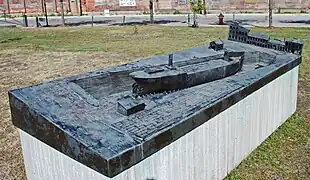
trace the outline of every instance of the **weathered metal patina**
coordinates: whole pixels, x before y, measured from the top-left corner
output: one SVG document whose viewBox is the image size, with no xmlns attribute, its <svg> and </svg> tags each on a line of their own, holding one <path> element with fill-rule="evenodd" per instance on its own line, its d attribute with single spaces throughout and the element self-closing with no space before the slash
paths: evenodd
<svg viewBox="0 0 310 180">
<path fill-rule="evenodd" d="M 203 59 L 200 61 L 193 61 L 189 60 L 185 66 L 173 66 L 170 57 L 168 65 L 160 66 L 159 67 L 147 68 L 143 70 L 134 72 L 129 74 L 135 81 L 133 85 L 133 93 L 139 95 L 169 91 L 178 90 L 198 85 L 220 79 L 225 77 L 230 76 L 236 73 L 242 69 L 244 58 L 244 52 L 226 51 L 223 54 L 223 58 L 219 59 Z"/>
<path fill-rule="evenodd" d="M 173 68 L 165 66 L 169 55 L 163 55 L 89 73 L 61 79 L 24 88 L 9 91 L 9 98 L 13 124 L 27 133 L 75 160 L 109 177 L 113 177 L 143 160 L 178 139 L 257 90 L 297 66 L 301 63 L 301 55 L 292 53 L 238 42 L 225 40 L 223 49 L 215 51 L 207 45 L 180 52 L 173 53 Z M 204 84 L 205 80 L 191 83 L 182 89 L 170 92 L 149 93 L 143 96 L 132 96 L 132 85 L 135 81 L 130 74 L 137 71 L 161 73 L 156 67 L 165 67 L 164 71 L 182 75 L 180 69 L 189 75 L 192 71 L 197 72 L 202 68 L 204 73 L 210 66 L 212 70 L 215 65 L 221 68 L 235 60 L 230 61 L 224 58 L 225 50 L 228 54 L 234 52 L 242 52 L 243 62 L 240 67 L 240 58 L 236 60 L 236 67 L 228 76 L 222 74 L 220 78 L 215 78 L 210 82 Z M 185 67 L 190 67 L 188 71 Z M 208 79 L 213 79 L 208 75 Z"/>
</svg>

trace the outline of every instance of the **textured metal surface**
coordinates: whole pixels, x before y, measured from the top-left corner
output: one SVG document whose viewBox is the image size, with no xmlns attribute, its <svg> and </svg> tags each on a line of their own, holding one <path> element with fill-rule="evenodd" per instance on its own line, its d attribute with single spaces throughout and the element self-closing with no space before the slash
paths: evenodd
<svg viewBox="0 0 310 180">
<path fill-rule="evenodd" d="M 175 66 L 165 65 L 160 67 L 150 68 L 134 72 L 129 74 L 135 81 L 133 88 L 133 94 L 140 95 L 152 93 L 157 93 L 167 91 L 178 90 L 206 83 L 227 77 L 235 74 L 242 69 L 243 64 L 244 60 L 244 52 L 229 51 L 225 50 L 223 55 L 223 59 L 208 60 L 198 63 L 193 63 L 189 58 L 188 65 L 182 66 Z M 169 64 L 173 64 L 170 61 L 170 54 L 169 57 Z"/>
<path fill-rule="evenodd" d="M 207 180 L 222 179 L 248 155 L 252 151 L 274 131 L 288 118 L 293 114 L 296 109 L 298 74 L 298 67 L 295 68 L 279 77 L 219 114 L 200 126 L 144 160 L 112 178 L 109 178 L 78 162 L 72 159 L 33 137 L 21 130 L 20 134 L 27 176 L 28 180 L 86 180 L 90 179 L 95 180 L 145 180 L 149 179 L 160 180 Z"/>
<path fill-rule="evenodd" d="M 263 33 L 249 32 L 250 30 L 249 29 L 242 26 L 237 22 L 233 22 L 230 26 L 229 30 L 228 39 L 231 40 L 244 43 L 251 44 L 262 47 L 269 48 L 281 51 L 289 52 L 301 55 L 302 53 L 303 46 L 303 42 L 299 40 L 293 39 L 288 39 L 273 41 L 275 40 L 270 40 L 269 36 Z M 271 26 L 270 23 L 272 21 L 269 21 L 269 26 Z"/>
<path fill-rule="evenodd" d="M 12 119 L 14 125 L 59 151 L 89 167 L 107 176 L 112 177 L 127 169 L 168 145 L 201 125 L 270 82 L 298 65 L 301 61 L 301 57 L 287 53 L 236 42 L 224 41 L 224 48 L 239 51 L 245 51 L 244 71 L 223 79 L 167 94 L 162 96 L 142 99 L 146 105 L 145 110 L 136 113 L 126 117 L 117 112 L 117 99 L 130 94 L 131 86 L 133 82 L 128 75 L 131 71 L 154 65 L 167 64 L 167 55 L 161 56 L 156 56 L 152 58 L 82 75 L 75 76 L 21 89 L 9 91 Z M 209 58 L 220 57 L 223 52 L 211 50 L 206 45 L 174 54 L 174 64 L 186 64 L 185 60 L 192 59 L 197 62 L 201 58 Z M 253 70 L 256 63 L 263 63 L 267 66 Z M 270 60 L 274 62 L 269 65 Z"/>
</svg>

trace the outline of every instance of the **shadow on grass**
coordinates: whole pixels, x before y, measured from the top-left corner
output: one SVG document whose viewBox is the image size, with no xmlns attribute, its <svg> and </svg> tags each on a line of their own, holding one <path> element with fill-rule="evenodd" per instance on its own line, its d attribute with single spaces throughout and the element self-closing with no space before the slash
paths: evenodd
<svg viewBox="0 0 310 180">
<path fill-rule="evenodd" d="M 73 26 L 71 27 L 78 26 L 88 25 L 95 24 L 109 24 L 116 21 L 112 20 L 100 20 L 94 21 L 92 22 L 91 20 L 89 21 L 74 22 L 72 23 L 66 23 L 66 26 Z M 54 25 L 49 25 L 49 27 L 57 27 L 61 26 L 61 24 L 58 24 Z"/>
<path fill-rule="evenodd" d="M 119 23 L 110 24 L 113 26 L 126 26 L 141 25 L 147 25 L 152 23 L 149 21 L 145 21 L 139 22 L 141 21 L 136 21 L 135 22 L 131 22 Z M 154 20 L 154 23 L 152 24 L 161 24 L 176 23 L 178 22 L 183 23 L 187 23 L 184 21 L 168 20 Z"/>
<path fill-rule="evenodd" d="M 283 23 L 293 23 L 304 24 L 308 24 L 306 25 L 310 24 L 310 20 L 298 20 L 300 21 L 296 20 L 286 20 L 282 21 L 279 22 Z"/>
<path fill-rule="evenodd" d="M 78 26 L 89 25 L 93 24 L 96 25 L 103 24 L 111 26 L 126 26 L 143 25 L 147 25 L 151 24 L 150 21 L 142 21 L 124 22 L 126 23 L 118 22 L 116 24 L 115 20 L 106 20 L 94 21 L 89 20 L 85 21 L 70 23 L 66 23 L 66 26 L 73 26 L 71 27 Z M 155 20 L 153 24 L 160 24 L 177 23 L 186 23 L 186 21 L 165 20 L 164 20 Z M 56 27 L 63 26 L 60 24 L 52 24 L 54 25 L 49 25 L 49 27 Z M 41 25 L 41 27 L 46 27 L 46 25 Z M 58 22 L 56 23 L 61 23 L 59 22 Z"/>
<path fill-rule="evenodd" d="M 256 23 L 261 23 L 265 21 L 253 20 L 240 20 L 238 19 L 236 20 L 234 20 L 242 25 L 251 25 L 251 26 Z M 233 23 L 235 21 L 230 20 L 226 20 L 228 21 L 225 21 L 223 25 L 228 25 Z M 214 22 L 212 23 L 210 24 L 212 25 L 218 25 L 218 22 Z"/>
</svg>

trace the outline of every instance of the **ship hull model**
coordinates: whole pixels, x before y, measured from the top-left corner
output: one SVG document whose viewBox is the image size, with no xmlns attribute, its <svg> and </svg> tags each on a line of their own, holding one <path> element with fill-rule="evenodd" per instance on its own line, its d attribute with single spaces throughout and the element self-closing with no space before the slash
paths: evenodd
<svg viewBox="0 0 310 180">
<path fill-rule="evenodd" d="M 131 73 L 130 76 L 136 81 L 133 85 L 133 93 L 137 95 L 141 95 L 151 93 L 156 93 L 160 92 L 177 90 L 186 88 L 209 82 L 233 75 L 242 69 L 243 62 L 244 58 L 244 52 L 225 51 L 223 59 L 208 60 L 196 63 L 190 63 L 191 59 L 185 66 L 176 67 L 171 64 L 158 67 L 155 67 Z"/>
</svg>

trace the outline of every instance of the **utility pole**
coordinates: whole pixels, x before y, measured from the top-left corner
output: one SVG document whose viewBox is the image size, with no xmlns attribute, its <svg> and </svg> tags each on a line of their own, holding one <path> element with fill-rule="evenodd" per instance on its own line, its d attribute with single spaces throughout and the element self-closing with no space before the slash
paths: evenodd
<svg viewBox="0 0 310 180">
<path fill-rule="evenodd" d="M 151 0 L 149 1 L 150 15 L 150 23 L 153 24 L 154 22 L 154 18 L 153 7 L 154 9 L 153 4 L 153 0 Z"/>
<path fill-rule="evenodd" d="M 269 28 L 273 27 L 272 26 L 272 0 L 269 0 Z"/>
<path fill-rule="evenodd" d="M 63 2 L 63 0 L 60 0 L 61 16 L 62 24 L 62 26 L 65 26 L 64 11 Z"/>
</svg>

